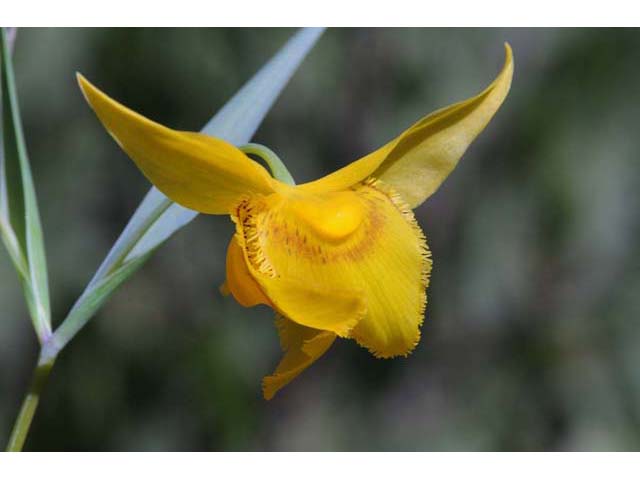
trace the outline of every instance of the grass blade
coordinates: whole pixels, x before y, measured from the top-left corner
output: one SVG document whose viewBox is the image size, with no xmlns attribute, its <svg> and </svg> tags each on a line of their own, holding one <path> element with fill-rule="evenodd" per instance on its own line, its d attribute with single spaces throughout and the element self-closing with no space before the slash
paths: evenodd
<svg viewBox="0 0 640 480">
<path fill-rule="evenodd" d="M 2 95 L 3 164 L 0 173 L 3 185 L 2 196 L 2 221 L 3 239 L 22 278 L 23 287 L 36 332 L 41 341 L 51 334 L 48 279 L 43 237 L 35 191 L 23 134 L 11 57 L 5 29 L 0 28 L 1 75 Z"/>
<path fill-rule="evenodd" d="M 0 94 L 0 232 L 6 245 L 11 257 L 19 272 L 22 276 L 26 276 L 26 267 L 23 258 L 20 266 L 15 256 L 22 256 L 20 248 L 14 233 L 9 223 L 8 203 L 6 181 L 3 134 L 2 108 L 1 93 Z M 5 28 L 6 32 L 9 55 L 12 55 L 16 32 L 16 28 Z M 0 47 L 0 55 L 3 54 Z"/>
</svg>

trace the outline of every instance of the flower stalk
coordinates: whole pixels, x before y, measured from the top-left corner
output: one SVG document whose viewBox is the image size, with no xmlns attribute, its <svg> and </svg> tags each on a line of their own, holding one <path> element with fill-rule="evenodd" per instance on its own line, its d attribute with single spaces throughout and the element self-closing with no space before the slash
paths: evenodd
<svg viewBox="0 0 640 480">
<path fill-rule="evenodd" d="M 43 390 L 53 366 L 56 358 L 46 358 L 41 355 L 37 365 L 36 365 L 28 391 L 23 401 L 12 431 L 10 437 L 6 450 L 9 452 L 15 452 L 22 451 L 24 445 L 28 434 Z"/>
<path fill-rule="evenodd" d="M 275 152 L 263 145 L 255 143 L 250 143 L 238 148 L 246 154 L 257 156 L 268 165 L 273 177 L 282 182 L 291 185 L 295 185 L 295 181 L 288 170 L 285 165 Z"/>
</svg>

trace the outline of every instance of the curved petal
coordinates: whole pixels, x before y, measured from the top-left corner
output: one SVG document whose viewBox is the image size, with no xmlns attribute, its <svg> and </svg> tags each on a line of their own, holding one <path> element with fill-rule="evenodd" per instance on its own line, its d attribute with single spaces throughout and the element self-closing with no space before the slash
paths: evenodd
<svg viewBox="0 0 640 480">
<path fill-rule="evenodd" d="M 418 342 L 426 300 L 426 289 L 431 263 L 423 234 L 417 225 L 411 211 L 393 191 L 380 182 L 368 181 L 347 192 L 312 195 L 301 192 L 287 197 L 277 194 L 265 199 L 256 199 L 238 207 L 235 219 L 238 234 L 250 271 L 275 308 L 296 323 L 355 339 L 377 356 L 386 357 L 408 354 Z M 359 298 L 363 308 L 352 302 Z"/>
<path fill-rule="evenodd" d="M 162 192 L 177 203 L 191 209 L 210 214 L 227 214 L 235 207 L 243 196 L 259 193 L 269 193 L 274 191 L 275 182 L 263 167 L 250 159 L 236 147 L 222 140 L 197 133 L 172 130 L 148 119 L 125 107 L 109 97 L 86 80 L 82 75 L 78 74 L 78 82 L 86 99 L 106 129 L 152 183 Z"/>
<path fill-rule="evenodd" d="M 309 328 L 293 322 L 282 316 L 276 314 L 276 324 L 280 338 L 282 348 L 285 354 L 273 374 L 263 379 L 263 396 L 269 401 L 279 390 L 290 382 L 326 352 L 336 339 L 336 335 L 330 332 Z"/>
<path fill-rule="evenodd" d="M 302 278 L 291 279 L 285 278 L 273 278 L 262 275 L 256 278 L 270 300 L 275 309 L 285 315 L 295 319 L 296 323 L 310 328 L 328 331 L 341 337 L 349 337 L 353 329 L 364 316 L 366 309 L 362 296 L 353 291 L 336 288 L 305 284 L 306 280 Z"/>
<path fill-rule="evenodd" d="M 251 274 L 247 266 L 242 249 L 234 235 L 229 245 L 227 253 L 226 268 L 226 281 L 221 290 L 223 294 L 231 293 L 237 302 L 244 307 L 251 307 L 260 304 L 273 306 Z"/>
<path fill-rule="evenodd" d="M 380 179 L 395 189 L 411 208 L 415 208 L 433 194 L 453 169 L 470 144 L 486 126 L 503 102 L 509 90 L 513 72 L 513 58 L 510 46 L 505 44 L 506 58 L 502 70 L 493 83 L 477 96 L 434 112 L 416 123 L 396 138 L 379 149 L 341 169 L 321 179 L 299 186 L 310 192 L 335 191 L 344 189 L 361 181 L 370 176 Z"/>
<path fill-rule="evenodd" d="M 239 304 L 245 307 L 252 307 L 260 304 L 267 305 L 282 312 L 290 312 L 306 308 L 308 312 L 300 325 L 306 325 L 310 328 L 320 328 L 324 330 L 329 330 L 345 338 L 364 314 L 365 307 L 360 295 L 353 293 L 335 290 L 321 290 L 286 279 L 266 277 L 260 285 L 249 268 L 236 234 L 228 246 L 226 268 L 226 283 L 220 288 L 223 294 L 231 293 Z M 269 298 L 278 299 L 275 303 Z"/>
</svg>

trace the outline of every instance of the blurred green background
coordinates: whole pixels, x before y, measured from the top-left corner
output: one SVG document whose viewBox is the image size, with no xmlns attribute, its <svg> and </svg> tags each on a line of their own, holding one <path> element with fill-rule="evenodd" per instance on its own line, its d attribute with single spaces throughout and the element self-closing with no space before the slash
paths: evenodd
<svg viewBox="0 0 640 480">
<path fill-rule="evenodd" d="M 640 214 L 640 178 L 638 117 L 640 98 L 640 31 L 596 29 L 329 29 L 306 60 L 254 138 L 278 152 L 299 182 L 317 178 L 378 147 L 427 112 L 477 93 L 493 79 L 503 61 L 503 41 L 511 42 L 517 66 L 509 99 L 439 191 L 416 211 L 435 260 L 422 341 L 409 358 L 379 361 L 351 341 L 340 341 L 318 362 L 268 403 L 261 398 L 260 379 L 273 370 L 281 355 L 268 308 L 244 309 L 217 293 L 224 276 L 225 249 L 233 231 L 229 218 L 202 216 L 170 240 L 111 300 L 60 356 L 37 414 L 27 450 L 640 450 Z M 176 128 L 196 131 L 292 34 L 292 29 L 21 29 L 14 54 L 17 83 L 48 250 L 54 319 L 59 321 L 82 290 L 150 185 L 100 126 L 76 87 L 74 72 L 80 71 L 111 95 L 143 114 Z M 0 255 L 0 443 L 5 444 L 31 374 L 37 347 L 16 277 L 5 250 Z"/>
</svg>

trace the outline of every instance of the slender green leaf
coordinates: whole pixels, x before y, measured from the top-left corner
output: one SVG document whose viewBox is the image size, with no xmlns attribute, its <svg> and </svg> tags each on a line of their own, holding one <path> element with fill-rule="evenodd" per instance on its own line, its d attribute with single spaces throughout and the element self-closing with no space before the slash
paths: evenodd
<svg viewBox="0 0 640 480">
<path fill-rule="evenodd" d="M 7 207 L 8 203 L 4 169 L 4 154 L 3 135 L 0 133 L 0 222 L 1 221 L 8 218 L 8 212 Z M 12 54 L 17 30 L 16 28 L 6 28 L 9 54 Z M 2 102 L 0 102 L 0 132 L 2 131 Z M 3 230 L 9 227 L 0 225 Z"/>
<path fill-rule="evenodd" d="M 4 153 L 4 146 L 2 130 L 3 121 L 2 120 L 2 101 L 0 101 L 0 232 L 12 258 L 16 264 L 16 267 L 23 276 L 26 272 L 26 268 L 18 268 L 15 257 L 16 253 L 21 256 L 18 243 L 14 233 L 11 228 L 9 221 L 5 166 Z M 4 28 L 7 32 L 8 46 L 9 53 L 11 56 L 15 37 L 15 29 Z M 0 71 L 3 69 L 0 64 Z"/>
<path fill-rule="evenodd" d="M 62 348 L 86 323 L 96 310 L 84 307 L 87 300 L 101 298 L 101 303 L 115 289 L 104 289 L 102 296 L 94 296 L 93 291 L 109 282 L 108 278 L 117 278 L 121 282 L 120 271 L 126 267 L 126 277 L 134 273 L 158 246 L 196 217 L 197 213 L 175 204 L 153 187 L 138 208 L 82 295 L 58 330 L 54 333 L 53 344 L 56 351 Z M 322 29 L 309 28 L 298 31 L 282 48 L 204 127 L 202 132 L 221 138 L 240 146 L 248 142 L 291 77 L 321 35 Z"/>
<path fill-rule="evenodd" d="M 17 239 L 13 230 L 5 217 L 0 213 L 0 234 L 12 261 L 20 277 L 24 280 L 28 282 L 28 267 Z"/>
<path fill-rule="evenodd" d="M 26 261 L 28 275 L 23 280 L 23 286 L 36 332 L 41 340 L 50 334 L 50 309 L 46 261 L 42 231 L 35 192 L 20 117 L 15 82 L 6 31 L 3 27 L 0 31 L 0 49 L 2 70 L 1 75 L 2 92 L 3 144 L 3 167 L 2 174 L 4 186 L 3 193 L 4 197 L 3 238 L 8 247 L 14 263 L 19 266 L 17 247 Z"/>
<path fill-rule="evenodd" d="M 0 102 L 0 236 L 19 275 L 25 294 L 27 304 L 32 318 L 36 318 L 37 312 L 33 298 L 33 294 L 29 280 L 29 273 L 26 259 L 18 239 L 10 223 L 8 206 L 7 181 L 7 176 L 5 170 L 4 145 L 2 130 L 2 102 Z M 5 28 L 6 33 L 9 55 L 12 54 L 17 28 Z"/>
</svg>

